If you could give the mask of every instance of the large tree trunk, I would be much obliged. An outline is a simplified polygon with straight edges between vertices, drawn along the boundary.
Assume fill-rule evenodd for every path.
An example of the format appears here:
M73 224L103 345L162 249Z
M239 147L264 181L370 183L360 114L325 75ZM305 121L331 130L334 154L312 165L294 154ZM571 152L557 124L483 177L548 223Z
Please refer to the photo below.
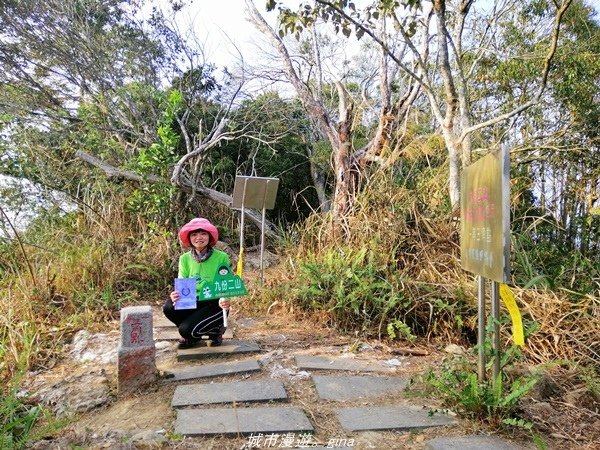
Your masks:
M321 84L323 75L319 53L315 50L316 80L302 80L286 47L279 35L268 24L260 14L251 0L246 0L251 21L269 40L281 58L286 79L291 83L304 107L322 138L327 138L332 149L332 159L335 184L332 205L334 236L342 230L345 219L352 207L356 191L360 188L359 183L368 163L377 160L383 149L387 147L398 123L405 118L419 91L418 83L411 83L406 94L394 106L390 106L391 91L390 86L391 81L387 76L387 63L388 55L383 52L379 67L382 97L385 99L379 115L379 124L375 137L363 148L353 151L353 125L355 104L342 83L338 81L334 83L338 94L338 116L335 120L326 107L326 103L322 96ZM313 28L313 39L317 35ZM314 49L318 50L317 42Z
M450 147L448 148L449 162L449 181L448 190L451 204L453 209L457 209L460 205L460 192L461 184L460 180L461 172L461 152L460 148L452 143L450 143Z

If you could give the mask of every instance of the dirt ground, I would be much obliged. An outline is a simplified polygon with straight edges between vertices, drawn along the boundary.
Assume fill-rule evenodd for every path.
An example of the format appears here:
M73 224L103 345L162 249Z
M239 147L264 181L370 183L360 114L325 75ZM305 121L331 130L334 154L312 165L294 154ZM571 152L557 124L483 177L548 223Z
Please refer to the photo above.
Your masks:
M489 433L510 441L519 449L536 449L529 432L517 429L511 433L488 429L482 424L461 419L459 425L411 432L372 432L347 434L339 427L333 409L342 405L318 400L310 379L302 376L294 366L294 355L299 353L344 356L368 360L397 360L396 376L416 379L428 369L436 367L444 356L443 346L426 345L388 344L377 341L361 341L351 336L344 336L320 324L318 319L301 319L277 304L261 312L233 309L231 316L235 340L255 340L262 349L261 354L234 358L258 358L262 367L261 372L220 377L217 381L233 381L266 377L265 372L282 379L289 397L288 403L303 409L315 427L314 438L326 447L337 443L340 448L371 449L423 449L427 441L438 436L459 436L476 433ZM252 447L247 437L185 438L173 433L175 414L170 405L175 385L164 378L137 394L124 397L116 395L115 364L81 364L67 359L52 369L31 378L30 386L33 391L68 377L72 379L92 373L107 379L107 396L100 405L70 418L70 423L56 434L47 436L31 446L36 449L93 448L211 449L218 450L268 447ZM548 449L600 449L600 407L596 399L587 396L581 385L564 383L558 374L544 380L545 386L523 404L524 414L534 422ZM402 404L421 405L425 408L442 408L439 399L419 397L406 392L401 398L387 396L369 401L354 402L351 406ZM157 352L157 367L163 376L174 368L207 361L177 363L174 343L160 346ZM106 341L118 336L119 325L116 321L106 325ZM86 380L88 390L102 391L103 386ZM213 359L209 362L218 362L226 359Z

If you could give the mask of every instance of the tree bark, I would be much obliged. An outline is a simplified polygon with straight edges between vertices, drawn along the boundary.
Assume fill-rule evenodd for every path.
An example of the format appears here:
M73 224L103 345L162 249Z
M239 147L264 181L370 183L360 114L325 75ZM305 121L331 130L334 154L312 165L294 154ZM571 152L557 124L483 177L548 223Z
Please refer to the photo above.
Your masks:
M334 219L334 226L342 226L345 217L352 207L355 192L359 189L360 179L368 162L375 161L382 151L389 143L396 124L405 118L420 89L418 82L411 83L407 92L394 106L390 106L391 91L387 74L387 60L391 56L383 51L380 63L380 74L382 98L384 103L379 113L379 125L375 137L364 147L354 152L352 148L354 111L355 105L340 81L335 83L339 98L337 123L334 125L321 94L320 86L322 75L318 52L315 51L317 70L316 88L313 93L309 88L310 84L300 78L289 53L282 40L260 14L251 0L245 0L250 15L250 19L255 25L269 40L281 57L286 78L293 85L300 100L313 121L320 134L328 139L332 149L333 170L335 179L334 195L331 203ZM396 57L396 64L403 64ZM313 36L317 35L313 27ZM315 41L315 49L319 49Z

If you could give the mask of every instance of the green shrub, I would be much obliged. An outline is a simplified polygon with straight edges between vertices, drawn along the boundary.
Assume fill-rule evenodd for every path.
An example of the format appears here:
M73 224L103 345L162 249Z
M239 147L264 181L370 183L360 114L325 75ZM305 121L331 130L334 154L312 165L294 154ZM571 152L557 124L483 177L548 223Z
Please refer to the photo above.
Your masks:
M358 328L363 331L384 329L396 319L390 318L407 303L395 283L391 283L389 270L385 260L378 254L366 248L358 249L331 249L322 255L309 255L298 264L298 277L295 283L296 289L294 293L300 307L307 310L325 310L331 313L335 324L341 331L350 331Z
M27 397L20 394L22 380L27 368L30 353L34 348L34 339L26 338L20 353L17 370L8 381L0 390L1 394L0 399L0 449L16 449L25 447L28 443L33 441L41 435L49 433L61 427L62 423L52 418L49 412L37 405L29 404ZM0 337L0 350L4 351L10 346L7 335L3 333Z
M490 372L494 357L489 340L486 344L486 359L487 363L485 380L479 380L477 372L476 347L470 355L454 355L444 358L438 370L429 370L424 377L424 380L434 394L443 400L444 405L463 417L488 423L499 428L502 424L515 425L520 418L516 416L519 402L527 395L541 378L536 374L520 375L510 379L508 375L508 368L512 368L522 356L519 347L513 346L501 352L500 373L494 378Z
M410 275L398 268L399 264L391 254L376 251L377 243L369 240L363 247L340 246L322 249L317 253L303 254L296 263L290 260L290 271L286 272L288 276L293 272L293 277L281 282L261 294L268 304L285 298L296 309L319 314L324 312L330 324L345 333L358 333L365 337L375 337L414 342L418 336L451 335L469 325L461 316L473 314L468 298L462 289L452 286L445 292L446 286L440 287L424 281L410 280Z
M20 384L21 373L12 380L10 385L0 401L0 448L4 449L17 448L23 447L28 441L34 426L40 417L41 409L39 406L33 406L24 404L21 398L17 396L17 388Z

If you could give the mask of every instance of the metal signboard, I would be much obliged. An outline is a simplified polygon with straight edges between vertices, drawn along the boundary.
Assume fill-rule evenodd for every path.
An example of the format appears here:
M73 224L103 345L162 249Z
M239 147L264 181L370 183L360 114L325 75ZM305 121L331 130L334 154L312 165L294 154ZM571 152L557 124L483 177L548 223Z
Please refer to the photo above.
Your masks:
M508 151L504 149L497 152L490 153L463 170L461 181L461 262L462 268L468 271L500 283L508 282L510 272L510 226L509 195L509 164Z
M234 188L232 204L233 208L241 209L240 244L240 260L243 253L244 241L244 208L262 209L261 237L261 252L260 256L261 276L261 282L263 279L264 234L266 209L274 209L277 192L279 182L278 178L257 177L247 176L236 176ZM241 264L239 272L241 273Z
M232 207L237 208L270 209L274 208L279 181L278 178L257 177L243 176L236 176L233 194L233 202Z

